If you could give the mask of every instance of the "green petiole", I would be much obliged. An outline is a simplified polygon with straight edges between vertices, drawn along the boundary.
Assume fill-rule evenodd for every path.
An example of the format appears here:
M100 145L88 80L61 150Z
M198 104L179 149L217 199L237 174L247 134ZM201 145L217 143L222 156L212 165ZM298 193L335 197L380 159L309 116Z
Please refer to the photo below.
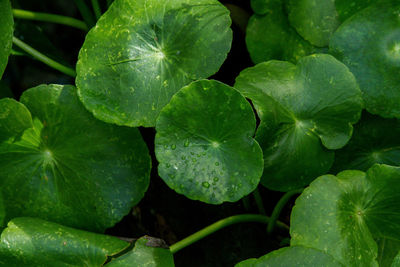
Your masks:
M76 77L76 73L74 69L65 66L55 61L36 50L19 39L15 37L13 37L13 44L14 44L30 55L36 59L53 68L57 70L72 77Z
M77 28L82 30L87 31L88 29L87 25L84 22L77 19L65 16L45 13L35 12L25 10L17 9L13 9L13 16L16 18L20 19L33 20L46 22L50 22L54 23L61 24Z
M267 216L251 214L243 214L241 215L237 215L225 218L212 224L193 234L170 246L170 250L172 254L173 254L184 248L205 237L221 229L226 227L237 223L248 222L257 222L267 224L271 219ZM285 230L289 230L289 226L288 226L282 222L277 221L277 226Z

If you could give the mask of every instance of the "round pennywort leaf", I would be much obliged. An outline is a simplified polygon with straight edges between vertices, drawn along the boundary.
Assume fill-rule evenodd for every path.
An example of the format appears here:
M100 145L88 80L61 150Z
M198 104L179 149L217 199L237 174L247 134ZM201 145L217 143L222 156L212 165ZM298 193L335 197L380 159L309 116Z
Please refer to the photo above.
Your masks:
M156 125L155 153L159 162L159 174L169 187L189 198L213 204L217 204L227 201L235 202L255 189L259 182L263 167L262 152L258 144L253 138L256 124L255 117L250 105L242 95L231 87L216 81L201 80L190 84L179 91L162 111Z
M128 0L116 0L108 10L100 19L97 24L88 34L80 52L77 67L77 77L76 81L79 95L86 108L92 112L95 117L107 122L130 126L153 126L160 111L180 88L194 80L208 77L216 72L224 61L231 46L232 34L230 27L231 22L228 10L216 0L167 0L163 1L155 0L140 1Z
M14 24L11 5L9 0L0 0L0 80L4 71L8 61L8 57L11 52L13 33Z

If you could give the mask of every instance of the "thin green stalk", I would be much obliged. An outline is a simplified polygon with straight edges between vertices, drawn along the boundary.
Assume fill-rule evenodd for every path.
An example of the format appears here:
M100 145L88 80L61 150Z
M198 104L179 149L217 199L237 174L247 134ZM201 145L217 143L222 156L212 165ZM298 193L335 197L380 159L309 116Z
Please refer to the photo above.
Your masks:
M291 197L297 194L301 194L304 189L302 188L303 189L298 189L290 191L285 193L275 206L270 218L270 220L267 227L267 233L271 233L274 229L276 222L277 222L283 208L287 203L290 199Z
M253 195L257 206L258 208L259 213L263 215L266 215L266 212L264 207L262 198L259 192L258 188L257 187L255 191L253 191Z
M92 5L93 9L96 19L97 20L99 19L101 15L101 11L99 3L97 0L91 0Z
M76 73L75 70L65 66L49 58L25 43L19 39L15 37L13 37L13 43L24 51L29 54L36 59L53 68L59 71L72 77L76 77Z
M225 218L212 224L193 234L185 238L170 246L170 250L173 254L184 248L205 237L221 229L226 227L237 223L248 222L257 222L266 224L269 222L270 218L266 216L261 215L249 214L243 214L241 215L237 215ZM278 221L277 224L280 227L286 230L290 228L285 224Z
M96 23L92 13L91 12L89 8L86 4L84 0L74 0L75 4L76 5L84 20L88 27L89 28L93 27L95 24Z
M84 22L77 19L65 16L58 15L45 13L35 12L25 10L17 9L13 9L13 14L15 18L22 19L41 21L46 22L50 22L54 23L61 24L77 28L82 30L87 31L88 29L87 25Z

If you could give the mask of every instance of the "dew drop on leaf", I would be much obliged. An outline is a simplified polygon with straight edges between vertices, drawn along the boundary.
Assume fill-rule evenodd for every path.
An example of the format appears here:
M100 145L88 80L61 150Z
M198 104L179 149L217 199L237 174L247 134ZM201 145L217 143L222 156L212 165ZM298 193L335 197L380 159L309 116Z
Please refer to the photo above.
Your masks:
M171 144L171 149L174 150L176 149L176 145L174 143L172 146Z
M202 185L203 187L208 188L210 187L210 184L207 182L203 182Z
M186 140L184 143L184 147L188 147L189 145L189 140Z
M219 162L215 162L215 166L219 166L221 164Z

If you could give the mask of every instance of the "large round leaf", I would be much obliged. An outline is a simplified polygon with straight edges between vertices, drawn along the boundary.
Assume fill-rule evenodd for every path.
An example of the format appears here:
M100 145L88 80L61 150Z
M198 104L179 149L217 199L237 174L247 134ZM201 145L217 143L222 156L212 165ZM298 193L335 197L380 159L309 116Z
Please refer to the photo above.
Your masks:
M359 11L376 2L381 1L382 0L336 0L334 1L336 9L336 10L338 14L340 21L343 22L348 18L350 17Z
M254 114L250 105L242 95L234 89L222 83L215 81L202 80L190 84L179 91L162 111L156 125L155 153L159 162L159 174L169 187L189 198L213 204L217 204L227 201L236 201L248 194L257 187L263 168L262 152L257 142L253 139L256 123Z
M286 247L272 252L257 259L253 259L247 260L235 265L235 267L287 267L291 266L300 267L310 267L314 266L333 267L343 267L343 265L337 261L332 257L322 251L311 248L300 246L294 246L292 247Z
M362 107L361 94L354 77L344 65L329 55L320 54L301 58L297 66L288 62L278 61L271 61L259 64L245 70L237 77L235 87L247 97L251 99L261 120L256 137L263 149L264 155L264 174L261 181L263 185L271 189L285 191L301 187L307 184L318 176L327 172L333 163L333 152L328 150L341 148L348 142L352 133L352 125L359 119Z
M13 34L13 29L14 25L12 12L11 5L9 0L0 0L0 80L4 71L8 61L8 57L11 51Z
M231 45L232 33L229 27L231 23L228 10L216 0L116 0L106 13L101 17L97 24L88 34L79 55L76 81L79 91L79 95L85 106L98 118L104 121L129 126L154 126L157 117L161 109L180 88L193 80L208 77L217 71L226 57Z
M312 44L316 46L323 47L328 45L330 37L339 25L335 4L335 0L288 0L288 15L290 23L304 39L308 40Z
M302 194L297 200L291 216L291 245L301 245L316 248L327 252L346 266L378 266L378 246L375 239L388 238L400 241L400 168L383 165L375 165L366 173L359 171L343 171L336 176L330 175L322 176L315 180Z
M400 121L397 119L386 119L365 113L359 123L355 124L353 136L347 145L335 153L335 161L331 170L334 173L349 169L354 169L366 171L368 169L375 163L381 163L394 166L400 166Z
M315 48L296 33L294 29L289 26L287 18L281 7L268 11L264 16L254 15L250 18L246 31L246 45L252 60L255 64L272 59L285 60L290 61L295 63L302 57L315 52Z
M8 223L8 227L1 233L0 254L0 265L9 267L34 266L55 266L59 267L76 266L83 266L98 267L103 266L108 256L111 256L120 252L130 244L114 237L92 233L67 227L50 222L35 218L22 217L14 219Z
M28 90L22 95L21 100L31 112L33 119L33 126L25 130L21 137L9 138L0 144L0 187L4 197L7 218L22 216L38 217L74 227L101 231L113 225L129 212L130 208L142 198L148 186L149 178L150 160L147 149L137 129L113 126L96 120L80 103L73 86L49 85L42 85ZM1 130L13 121L0 121ZM27 116L25 110L17 111L16 116L20 117Z
M110 267L130 267L135 266L158 267L174 267L174 261L173 256L171 252L168 247L164 247L159 245L164 245L162 240L146 236L137 240L133 249L127 253L110 262L107 266Z
M397 1L384 1L366 8L356 14L346 21L335 33L332 37L330 44L331 52L340 60L345 63L356 77L362 91L366 105L366 109L371 113L380 115L384 117L395 117L400 118L400 37L400 22L399 17L400 3Z

